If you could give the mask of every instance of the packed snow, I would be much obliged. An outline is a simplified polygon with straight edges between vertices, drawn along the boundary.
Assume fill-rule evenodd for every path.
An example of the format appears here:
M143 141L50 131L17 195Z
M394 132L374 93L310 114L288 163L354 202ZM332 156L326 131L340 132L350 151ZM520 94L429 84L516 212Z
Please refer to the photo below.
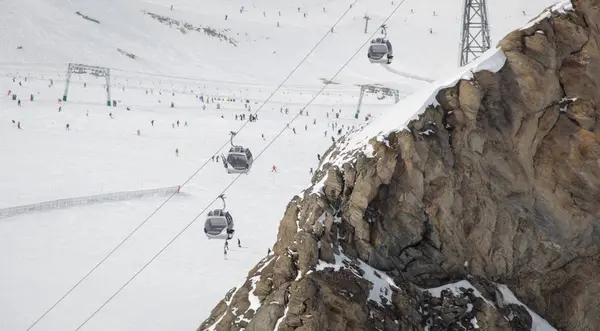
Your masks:
M334 271L338 271L341 269L345 269L349 270L359 278L365 279L372 284L369 294L368 301L372 301L382 306L391 304L392 294L392 287L398 288L392 278L388 276L383 272L372 267L360 260L352 260L342 253L339 254L334 254L335 261L334 263L330 263L320 260L315 269L318 271L330 268ZM364 274L361 275L356 269L362 270Z
M0 139L0 151L6 161L0 163L0 208L122 191L151 189L182 184L209 159L208 163L123 246L31 330L67 330L77 327L196 216L198 221L88 323L82 330L164 330L195 329L231 287L243 282L248 271L263 257L276 238L277 225L290 198L306 186L310 168L317 169L316 153L322 154L336 138L365 123L364 113L384 122L383 112L398 124L382 127L376 122L338 144L351 148L368 133L396 128L414 114L407 101L394 105L392 99L366 95L360 117L355 118L359 84L377 84L398 89L402 98L420 89L435 86L427 80L443 77L455 68L458 54L461 6L438 0L403 5L388 23L389 38L403 47L395 47L395 62L387 68L368 64L365 47L332 82L327 81L369 36L363 33L365 11L371 16L368 33L372 33L393 8L389 1L357 2L322 43L258 113L258 121L247 124L234 141L251 148L256 158L263 151L248 175L243 175L227 192L228 208L236 220L236 233L225 261L222 241L208 240L203 232L203 210L236 176L227 174L221 164L210 159L228 139L228 132L238 130L246 122L233 116L254 113L348 7L349 3L309 0L300 5L263 0L250 3L234 0L216 5L209 0L155 0L107 1L7 0L0 15ZM165 200L163 196L81 206L11 217L0 221L0 330L25 330ZM515 27L525 24L537 10L553 2L544 0L524 2L513 0L489 6L493 42ZM68 101L59 105L65 86L65 73L68 62L110 67L112 98L120 104L115 108L105 106L104 79L91 76L72 75ZM371 294L377 299L390 282L367 272L376 284ZM285 130L287 124L326 83L328 88ZM198 95L223 99L212 103L199 102ZM21 107L7 94L9 90L21 100ZM283 133L272 145L268 144L282 129ZM240 100L249 100L250 112ZM489 56L499 62L500 54Z
M473 289L473 294L478 297L482 298L486 304L494 306L494 303L488 300L483 296L481 292L476 289L471 283L466 280L461 280L461 281L454 283L447 284L439 287L435 288L426 289L425 291L429 292L433 296L437 297L441 297L441 292L444 290L450 290L454 295L458 295L462 293L460 289L461 287L467 289Z
M503 299L503 303L508 304L515 304L523 306L528 312L532 318L532 326L531 331L558 331L553 327L544 319L533 311L519 300L516 297L510 289L506 285L502 284L497 284L497 289L501 292Z
M528 29L544 19L550 17L555 13L561 13L563 14L569 11L573 11L573 6L570 0L563 0L556 3L549 7L540 14L525 25L520 29L523 30Z
M547 321L534 312L527 306L518 300L511 290L505 284L496 284L496 286L502 295L502 304L515 304L523 306L528 311L532 318L532 324L531 331L556 331L556 329L550 325ZM461 287L467 289L473 289L473 294L478 297L482 298L487 305L496 306L494 303L486 299L471 283L466 280L461 280L461 281L441 286L436 288L424 289L424 291L430 292L432 296L441 297L441 292L446 289L451 291L455 295L462 293L460 289Z

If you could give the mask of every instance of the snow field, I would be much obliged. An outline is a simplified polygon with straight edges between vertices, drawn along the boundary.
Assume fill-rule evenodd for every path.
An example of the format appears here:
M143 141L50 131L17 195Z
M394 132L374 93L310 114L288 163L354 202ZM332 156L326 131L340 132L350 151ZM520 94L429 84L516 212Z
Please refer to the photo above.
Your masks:
M235 103L221 101L222 109L216 110L216 102L203 111L194 94L154 90L154 95L145 95L145 89L134 89L135 83L125 84L125 90L114 88L114 99L123 101L119 107L106 107L101 83L88 80L86 88L75 79L60 113L56 99L64 87L54 75L54 87L48 88L50 75L42 79L34 74L27 82L1 77L2 90L12 89L22 101L21 108L5 94L0 97L0 153L12 157L0 165L1 207L59 198L181 184L227 140L229 130L237 131L244 122L235 120L234 114L250 114L237 99ZM250 174L241 176L227 193L227 206L236 221L236 233L227 260L223 260L223 241L207 240L202 230L205 212L190 228L125 290L88 324L85 329L191 329L196 327L229 288L244 279L247 272L267 251L276 238L277 224L290 198L306 186L310 167L317 168L316 155L330 146L334 116L330 109L343 110L337 126L363 124L364 118L354 119L354 100L345 93L317 98L316 105L307 107L310 116L300 116L256 161ZM0 289L0 325L2 329L25 329L154 210L165 198L144 199L77 207L12 217L0 222L2 279ZM226 173L221 163L211 161L135 235L35 327L51 330L74 329L176 234L205 208L235 177ZM268 103L258 114L260 120L246 125L234 141L251 148L256 157L299 111L301 102L294 100L287 114L279 112L283 102ZM365 101L370 111L384 110L392 102L371 97ZM244 96L252 100L265 99L270 91L249 90ZM21 122L21 131L11 123L12 118ZM294 92L301 98L310 99L307 92ZM279 167L279 173L270 173L272 163ZM261 105L250 101L253 113ZM283 93L278 96L282 102L291 97ZM238 236L244 248L235 247ZM33 103L28 98L30 93L36 94ZM184 86L175 84L175 88L185 90ZM171 127L179 118L180 126ZM221 207L219 201L210 208ZM173 99L175 108L168 106Z

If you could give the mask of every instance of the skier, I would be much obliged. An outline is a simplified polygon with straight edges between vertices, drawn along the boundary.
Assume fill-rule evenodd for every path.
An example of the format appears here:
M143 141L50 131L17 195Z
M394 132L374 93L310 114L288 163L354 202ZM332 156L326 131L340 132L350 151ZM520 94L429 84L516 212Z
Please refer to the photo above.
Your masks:
M154 120L151 120L151 125L154 126Z
M62 108L62 106L59 106L58 112L61 112Z
M18 106L21 107L21 101L22 100L18 99Z
M219 157L217 154L216 159L217 164L219 161Z
M309 173L310 171L310 175L313 175L313 169L311 166Z
M267 256L270 255L271 251L269 247L268 250Z
M89 110L86 110L86 117L90 116L89 115Z
M295 128L292 128L294 134L296 134L296 132Z
M224 249L224 259L227 260L227 251L228 250Z
M177 125L178 128L180 124L179 120L178 119L176 123Z
M21 126L20 122L17 123L17 128L20 129L22 129Z
M276 172L277 174L278 170L277 172L277 167L274 165L272 165L272 172Z
M241 247L241 242L239 238L237 239L238 247L242 248Z
M266 140L264 136L264 134L261 134L262 139L265 140Z
M179 155L179 151L177 147L175 151L177 158Z
M113 119L113 114L111 113L109 113L110 118Z
M137 135L140 136L140 131L138 128L137 133Z
M224 246L225 250L228 250L228 240L226 240Z
M65 127L65 128L68 132L70 129L70 125L67 123Z
M186 122L185 120L184 126L188 126L187 120Z
M321 161L321 157L320 154L317 154L317 158L319 162Z

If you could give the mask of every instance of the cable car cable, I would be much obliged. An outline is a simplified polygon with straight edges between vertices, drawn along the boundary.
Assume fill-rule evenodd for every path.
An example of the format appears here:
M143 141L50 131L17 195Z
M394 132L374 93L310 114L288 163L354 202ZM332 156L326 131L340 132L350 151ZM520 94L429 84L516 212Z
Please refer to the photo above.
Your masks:
M169 201L178 193L176 192L172 194L162 203L142 222L103 258L74 285L57 301L30 325L26 330L28 331L31 329L71 293L116 251L144 225ZM301 61L281 83L277 87L263 103L253 115L257 114L284 84L299 68L309 57L314 51L325 39L337 25L346 15L358 0L354 0L354 2L327 31L317 43L305 56ZM183 187L205 167L211 160L210 158L187 179L179 187ZM212 155L217 155L223 148L229 144L229 138L228 140ZM246 121L236 132L237 135L250 121Z
M239 173L228 185L195 217L181 230L129 279L114 293L96 310L79 325L75 330L76 331L80 330L84 326L95 316L126 287L175 241L209 209L211 205L217 201L243 174ZM288 127L288 125L292 123L301 115L299 111L294 118L289 122L284 127L267 145L256 157L255 160L261 157L266 150L282 135ZM332 80L356 57L363 47L369 43L371 38L378 32L376 31L350 58L334 75L331 79ZM388 21L399 8L406 0L402 0L384 21L384 23ZM328 85L324 85L322 89L307 103L305 107L311 104Z

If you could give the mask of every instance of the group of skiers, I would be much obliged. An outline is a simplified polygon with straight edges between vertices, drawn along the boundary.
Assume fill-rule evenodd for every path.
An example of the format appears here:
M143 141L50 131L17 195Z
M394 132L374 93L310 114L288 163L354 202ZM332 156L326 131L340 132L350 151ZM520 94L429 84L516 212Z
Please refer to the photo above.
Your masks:
M228 240L225 240L224 247L224 259L227 259L227 255L229 248ZM237 240L238 247L241 248L241 242L239 238Z

